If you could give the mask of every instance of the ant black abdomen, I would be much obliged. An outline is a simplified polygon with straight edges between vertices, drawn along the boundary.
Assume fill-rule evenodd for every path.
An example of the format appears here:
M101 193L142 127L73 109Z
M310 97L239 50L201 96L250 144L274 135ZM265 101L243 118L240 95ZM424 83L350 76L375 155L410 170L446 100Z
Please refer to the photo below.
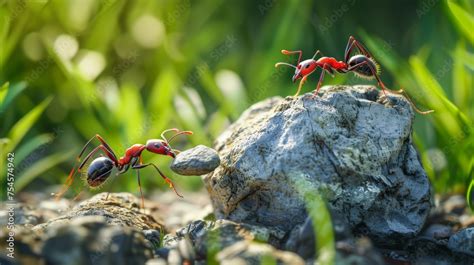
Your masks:
M114 166L113 161L110 159L106 157L99 157L95 159L94 159L92 163L89 165L87 173L87 183L92 187L97 187L104 183L110 175Z
M349 67L353 67L357 65L360 65L353 69L354 73L359 76L365 78L371 79L375 77L373 69L378 74L380 70L378 65L373 59L361 54L357 54L359 55L352 56L348 61L348 65Z

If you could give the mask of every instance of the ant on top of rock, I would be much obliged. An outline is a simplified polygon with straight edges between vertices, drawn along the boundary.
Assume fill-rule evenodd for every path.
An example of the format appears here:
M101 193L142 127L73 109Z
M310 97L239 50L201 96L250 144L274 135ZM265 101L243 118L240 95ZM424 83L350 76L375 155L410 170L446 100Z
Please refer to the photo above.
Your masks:
M352 36L350 36L345 50L344 61L338 61L332 57L322 57L315 61L317 55L322 54L318 49L311 59L301 61L302 54L301 50L295 51L281 50L283 55L299 54L298 63L294 65L282 62L276 63L275 67L282 65L289 66L295 68L295 72L292 78L293 83L297 81L295 80L301 79L295 97L298 96L303 85L306 81L308 76L314 72L318 67L323 68L313 96L317 96L323 80L325 72L326 72L334 77L334 72L343 73L354 72L357 76L369 79L376 79L384 94L388 91L391 93L400 94L404 96L418 113L423 114L428 114L433 112L434 110L423 111L419 110L405 92L401 89L396 91L388 89L381 80L379 76L380 72L379 66L372 56L363 45ZM354 49L358 50L359 54L351 56L351 54Z

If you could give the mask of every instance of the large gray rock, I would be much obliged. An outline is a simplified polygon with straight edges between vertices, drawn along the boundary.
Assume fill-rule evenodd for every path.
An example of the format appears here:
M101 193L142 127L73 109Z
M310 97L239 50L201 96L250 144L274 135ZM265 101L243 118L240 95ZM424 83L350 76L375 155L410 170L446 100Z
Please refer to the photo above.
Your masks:
M323 87L324 94L320 97L313 98L308 94L296 98L288 97L284 99L276 97L265 100L252 106L216 140L215 147L221 159L221 165L203 179L210 194L217 217L269 226L276 226L286 231L303 222L307 216L304 200L305 195L318 193L326 199L333 211L341 215L354 232L368 235L374 240L382 244L389 244L412 237L420 231L430 209L430 184L412 144L411 133L414 113L404 97L391 95L388 99L373 87L363 86L351 87Z

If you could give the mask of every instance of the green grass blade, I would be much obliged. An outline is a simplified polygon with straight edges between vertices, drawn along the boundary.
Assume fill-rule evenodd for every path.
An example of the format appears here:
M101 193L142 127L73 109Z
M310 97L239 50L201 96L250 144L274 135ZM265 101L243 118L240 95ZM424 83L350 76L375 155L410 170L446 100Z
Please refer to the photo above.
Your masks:
M470 209L474 212L473 203L473 199L472 195L474 184L474 158L472 158L471 161L470 172L469 174L470 182L466 195L466 200Z
M94 15L92 22L90 26L91 30L87 35L87 39L85 41L85 47L93 50L102 52L106 54L111 47L111 43L116 35L117 33L117 27L119 27L120 16L122 8L126 5L126 1L109 1L102 8L98 13ZM109 25L108 27L104 27L103 25Z
M17 83L11 86L10 87L8 82L7 81L0 89L0 113L2 113L7 110L8 107L19 94L27 87L26 82L23 82Z
M309 214L312 219L313 223L313 228L317 241L316 245L318 256L317 260L319 264L329 265L334 264L335 256L335 244L334 235L331 218L330 214L325 203L323 199L319 196L312 196L306 199Z
M430 95L426 100L430 108L436 111L433 115L436 121L435 125L443 131L449 130L450 135L459 135L462 126L472 126L469 118L455 105L446 97L441 86L418 56L412 56L410 59L410 64L412 68L415 78L419 84L420 90L424 91L425 94Z
M1 44L0 52L2 57L0 61L0 69L3 69L3 63L8 62L10 57L17 46L19 41L24 35L24 30L26 27L29 20L28 8L24 8L20 16L12 16L10 12L9 14L2 18L0 23L4 24L4 29L8 30L4 34ZM21 8L19 3L15 3L16 6L13 8Z
M463 50L462 52L454 54L454 59L458 61L463 63L466 66L472 71L474 71L474 54L467 51L468 50Z
M142 107L143 105L141 97L138 88L130 84L128 84L121 87L120 103L118 107L117 106L116 119L121 122L121 124L124 129L125 134L128 144L132 144L139 140L144 135L145 127L143 122L144 120L144 112Z
M3 84L0 88L0 106L2 106L5 98L8 92L9 92L8 87L9 89L9 82L7 82Z
M66 153L59 153L48 156L38 161L30 166L22 173L18 177L15 184L16 190L20 191L25 188L28 184L43 173L61 163L71 158L75 153L74 149Z
M211 98L217 103L218 103L221 110L223 112L234 119L238 118L239 114L235 108L235 104L229 103L228 99L224 96L222 92L217 85L213 76L213 74L207 64L206 66L201 68L202 72L200 77L200 81L202 85Z
M34 123L38 120L40 116L52 100L52 97L49 97L43 101L24 116L13 126L9 133L8 137L10 141L7 148L7 152L12 151L23 138L27 132L31 129Z
M474 26L474 16L452 1L448 1L448 6L451 12L454 17L454 21L458 27L460 31L471 43L472 44L474 44L474 36L473 32Z
M324 200L320 193L324 193L324 188L316 192L309 187L313 186L303 180L300 182L296 182L293 184L299 194L303 197L308 214L311 219L316 240L316 253L318 253L317 262L318 264L327 265L335 264L335 258L336 254L335 245L335 239L331 217L330 213Z
M175 94L179 87L181 82L177 74L172 67L167 67L161 73L155 81L147 101L148 113L150 113L150 119L153 124L148 132L148 136L156 139L169 123L173 114L173 106L172 102Z
M33 137L29 139L16 150L15 151L15 162L16 164L20 164L27 156L40 147L51 142L53 138L52 134L46 133L48 134L43 134Z
M182 124L183 124L185 128L192 130L194 133L190 140L196 144L200 143L201 144L208 145L210 144L209 140L205 136L205 131L196 112L192 107L190 103L181 96L177 95L174 100L175 108L178 109L177 116Z
M456 103L464 112L469 113L469 108L471 104L473 94L472 91L472 75L468 71L466 61L459 59L465 56L465 46L464 41L459 41L456 46L453 53L452 52L453 61L452 82L454 99ZM473 71L474 69L474 61L473 63Z
M367 33L361 29L360 34L364 42L369 50L372 51L378 62L387 70L391 73L391 76L395 79L394 82L398 83L410 96L414 100L423 104L427 101L424 99L428 96L417 88L417 84L412 75L409 64L395 53L393 45L395 45L381 39L372 37ZM386 79L386 75L382 69L382 79ZM394 87L394 85L388 87Z
M219 136L230 124L230 122L226 115L220 111L217 111L211 115L210 116L209 120L206 126L211 137L211 139L215 139L219 137Z

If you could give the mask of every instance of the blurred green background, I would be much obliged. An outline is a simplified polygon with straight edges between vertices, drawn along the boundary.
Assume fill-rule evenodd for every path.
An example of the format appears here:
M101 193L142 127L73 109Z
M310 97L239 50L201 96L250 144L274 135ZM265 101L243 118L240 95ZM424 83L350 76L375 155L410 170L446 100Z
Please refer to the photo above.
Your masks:
M193 136L180 138L173 147L183 149L199 144L211 145L214 139L251 104L267 97L294 95L297 86L291 82L292 68L273 68L276 61L295 62L298 58L283 56L280 49L302 49L307 59L319 48L325 55L342 59L348 36L353 35L367 46L382 67L382 80L393 89L405 88L421 109L434 109L436 113L426 116L416 115L414 140L426 169L437 192L467 192L471 179L474 149L473 122L474 118L473 89L474 53L474 2L470 0L369 1L355 0L325 1L252 1L192 0L173 1L77 0L63 1L31 0L20 1L0 0L0 177L5 185L6 153L15 151L16 191L29 190L52 192L64 181L74 162L74 157L89 138L98 133L106 139L119 156L132 144L159 137L160 131L173 127L195 131ZM157 163L175 182L180 190L199 189L201 185L200 177L179 177L167 169L171 159L146 153L143 160ZM146 193L166 186L151 168L142 172L142 185ZM134 172L129 172L114 182L112 190L138 192ZM375 82L358 79L349 74L326 78L325 84L375 84ZM305 92L313 90L317 81L317 73L304 87Z

